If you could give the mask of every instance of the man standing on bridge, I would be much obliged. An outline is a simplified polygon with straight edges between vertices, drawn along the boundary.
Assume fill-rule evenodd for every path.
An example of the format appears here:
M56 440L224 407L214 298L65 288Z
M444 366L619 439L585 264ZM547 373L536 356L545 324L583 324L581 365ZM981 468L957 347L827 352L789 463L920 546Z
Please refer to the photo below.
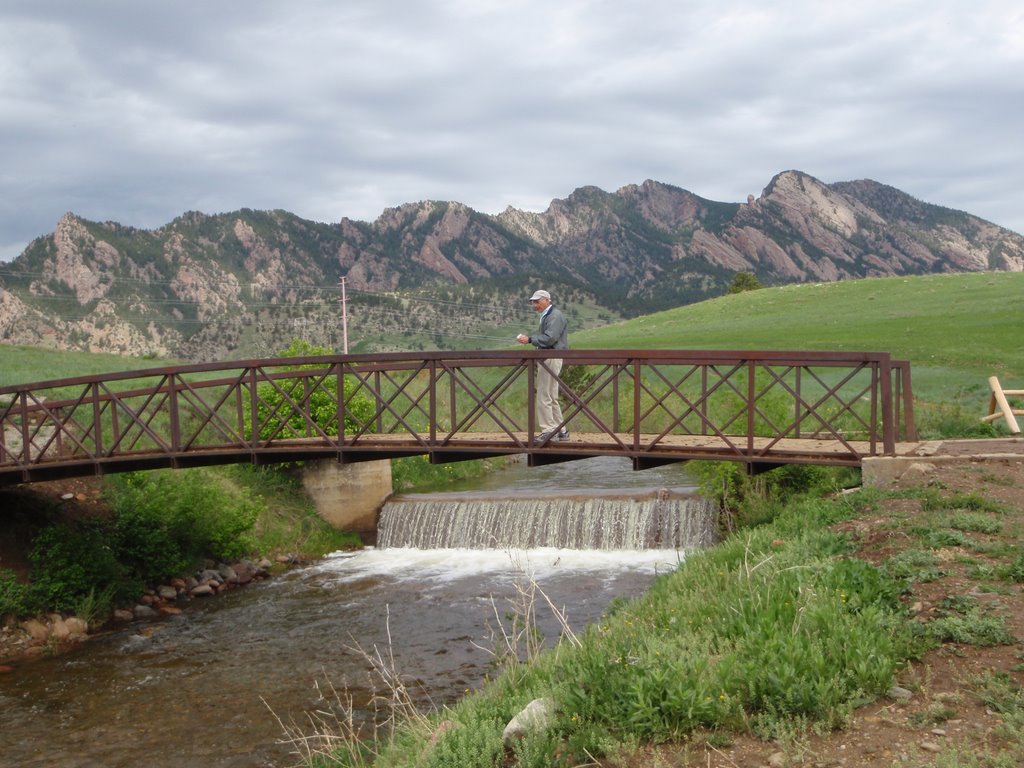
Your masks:
M563 417L558 398L559 392L558 376L562 370L563 360L558 358L544 360L538 368L536 387L536 416L537 426L541 431L537 438L540 443L551 439L560 441L569 440L569 431L563 427L559 430ZM540 349L567 349L567 321L562 312L552 304L550 293L545 290L536 290L529 300L535 312L540 314L539 330L535 335L519 334L516 340L522 344L531 344Z

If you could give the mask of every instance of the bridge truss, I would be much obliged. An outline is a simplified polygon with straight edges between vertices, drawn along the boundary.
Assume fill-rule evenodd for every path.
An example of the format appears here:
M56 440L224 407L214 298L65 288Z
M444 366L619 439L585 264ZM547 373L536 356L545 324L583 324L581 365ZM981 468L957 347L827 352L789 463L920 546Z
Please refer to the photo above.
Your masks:
M538 441L534 412L534 386L537 373L555 353L536 351L431 352L280 358L175 366L0 387L0 485L162 467L184 467L240 462L262 464L331 457L345 463L425 454L433 464L523 453L533 465L604 455L629 456L635 469L694 459L738 461L755 471L789 463L857 466L867 456L895 455L898 440L915 440L909 364L882 353L673 350L563 350L561 397L570 441Z

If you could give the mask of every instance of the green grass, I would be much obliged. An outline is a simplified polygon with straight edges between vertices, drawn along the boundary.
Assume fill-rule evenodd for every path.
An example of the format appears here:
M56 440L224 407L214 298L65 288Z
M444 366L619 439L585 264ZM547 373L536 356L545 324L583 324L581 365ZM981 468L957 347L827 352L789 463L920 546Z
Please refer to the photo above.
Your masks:
M0 348L0 387L32 382L131 370L141 370L174 363L170 361L149 358L136 358L110 354L55 350L42 347L2 344Z
M571 335L571 345L578 348L638 348L877 351L910 361L915 395L925 400L955 402L965 395L988 402L987 376L997 375L1009 389L1024 385L1024 346L1019 343L1020 330L1019 303L1024 291L1024 273L999 272L871 279L771 288L731 295Z
M356 534L335 529L320 517L303 489L300 476L294 471L277 471L272 467L258 467L247 464L236 464L211 470L239 488L244 488L258 503L258 514L252 533L256 551L265 556L300 554L307 558L317 558L337 550L362 547L361 538Z

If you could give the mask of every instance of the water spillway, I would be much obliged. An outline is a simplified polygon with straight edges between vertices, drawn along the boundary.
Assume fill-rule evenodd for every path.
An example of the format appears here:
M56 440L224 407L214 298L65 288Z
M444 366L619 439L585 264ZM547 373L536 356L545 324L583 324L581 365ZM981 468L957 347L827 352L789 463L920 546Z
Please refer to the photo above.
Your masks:
M418 707L448 707L494 674L493 639L496 606L520 606L523 575L533 580L562 615L538 609L535 617L540 634L554 640L564 631L563 619L576 630L599 621L613 601L641 596L657 576L678 567L690 551L714 542L717 510L699 497L683 467L668 466L633 473L628 460L599 458L538 467L517 464L468 483L447 485L443 493L398 496L382 511L379 546L336 553L267 580L192 603L181 614L101 632L70 654L45 655L0 674L0 767L49 768L54 765L145 765L151 768L242 768L291 765L302 759L294 743L282 739L281 723L309 722L310 713L323 710L325 684L345 686L361 704L355 716L368 724L377 716L363 658L351 648L386 648Z
M701 548L714 544L717 510L713 503L698 497L656 493L642 498L623 496L552 496L544 498L480 498L436 495L399 497L384 504L379 518L377 546L382 548L405 547L424 549L453 548L488 549L530 549L544 547L599 550L687 549Z

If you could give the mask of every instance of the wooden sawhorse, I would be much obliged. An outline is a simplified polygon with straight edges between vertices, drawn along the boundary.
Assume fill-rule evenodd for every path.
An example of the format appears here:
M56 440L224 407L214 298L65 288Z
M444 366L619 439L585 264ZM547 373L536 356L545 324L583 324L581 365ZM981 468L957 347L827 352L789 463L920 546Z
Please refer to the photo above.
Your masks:
M996 376L991 376L988 380L992 393L988 415L982 417L982 421L991 422L1000 418L1004 419L1012 434L1021 434L1021 429L1015 417L1024 415L1024 409L1012 409L1007 397L1024 397L1024 390L1008 390L1002 388Z

